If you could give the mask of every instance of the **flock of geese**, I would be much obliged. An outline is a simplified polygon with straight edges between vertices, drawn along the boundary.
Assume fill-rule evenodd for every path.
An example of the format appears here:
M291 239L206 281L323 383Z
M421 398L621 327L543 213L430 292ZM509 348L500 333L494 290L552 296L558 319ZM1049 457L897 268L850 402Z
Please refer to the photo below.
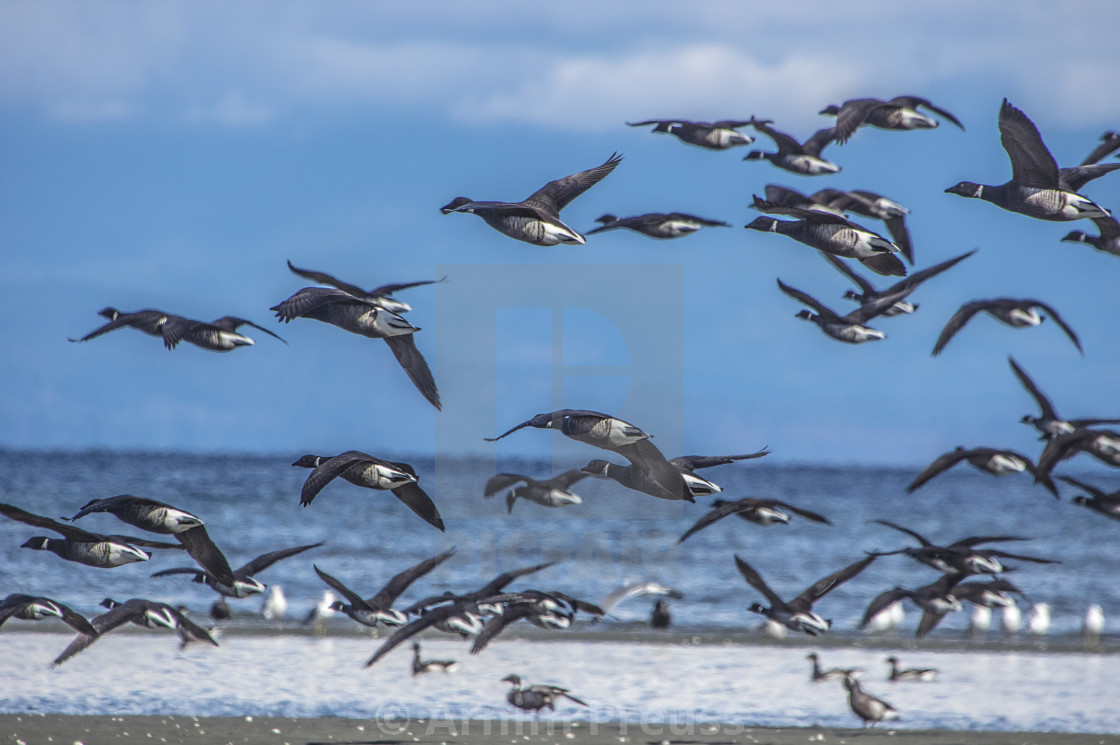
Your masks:
M922 284L970 257L974 250L909 274L916 257L903 206L874 192L825 189L809 195L772 184L752 204L762 213L745 228L783 235L816 250L860 289L845 296L860 306L844 316L778 278L779 290L810 309L798 314L841 342L861 343L885 337L867 324L877 317L912 313L917 306L906 299ZM652 582L628 587L597 605L555 589L508 589L511 584L551 565L541 564L506 572L470 593L445 591L398 609L394 605L409 587L452 556L454 548L404 569L369 597L314 564L314 571L338 598L327 606L364 626L395 628L364 664L369 667L411 640L413 674L454 669L454 660L423 660L415 635L430 628L472 639L471 654L478 654L517 620L556 631L569 628L579 613L599 619L624 598L644 595L659 597L650 622L662 628L671 623L667 598L681 597L679 592ZM906 600L923 611L916 636L931 634L943 617L968 602L981 609L1013 606L1020 589L1002 577L1005 560L1042 564L1056 560L980 546L1025 540L1023 536L970 536L949 542L930 539L905 526L878 519L880 526L910 538L918 545L867 554L813 583L794 597L774 590L744 557L733 556L736 568L760 599L748 608L782 630L817 636L833 624L813 609L827 594L885 555L902 554L934 570L938 578L923 587L889 589L870 601L859 628L869 631L891 627ZM277 549L234 569L196 514L152 499L127 494L88 502L62 522L1 503L0 514L56 536L31 536L23 546L93 567L111 568L148 560L151 551L184 551L196 564L157 571L155 577L186 576L213 589L223 602L264 592L265 586L256 576L275 563L316 549L321 543ZM768 455L768 449L740 455L666 457L640 427L609 414L565 408L533 416L489 440L497 441L526 429L550 430L606 453L583 467L551 477L498 473L483 488L485 498L504 493L509 513L519 499L553 509L581 503L574 485L590 476L660 499L692 502L722 490L700 471ZM997 122L1013 174L1006 184L992 186L963 181L945 191L1041 220L1093 220L1100 235L1076 231L1065 238L1120 256L1120 230L1108 211L1077 190L1120 165L1098 161L1120 148L1120 136L1110 132L1081 165L1059 169L1028 116L1004 100ZM835 174L841 168L821 155L828 145L845 143L861 127L906 130L937 127L939 117L964 129L954 115L922 98L903 96L888 100L860 99L823 109L837 120L802 142L758 119L713 122L654 120L632 123L706 149L723 150L753 143L748 127L772 140L778 152L753 151L744 156L802 175ZM289 265L292 274L314 282L271 307L280 322L310 318L368 338L384 340L418 391L438 410L442 406L434 376L414 340L417 329L404 317L412 307L394 297L399 291L443 280L389 284L366 290L323 272ZM1120 419L1062 419L1049 399L1013 358L1011 370L1036 402L1040 415L1023 417L1046 441L1038 459L996 448L960 448L937 458L907 488L911 492L962 461L995 475L1026 472L1057 498L1052 472L1057 464L1081 452L1120 468L1120 432L1096 428ZM440 212L474 214L505 236L536 245L581 244L587 239L560 219L562 209L617 168L622 159L617 153L597 167L550 182L521 202L478 201L458 196ZM60 618L78 635L50 664L56 667L125 623L175 630L183 641L218 645L211 631L193 622L182 608L138 598L103 602L106 612L89 620L56 599L13 593L0 603L0 620ZM354 450L335 455L303 455L291 466L309 469L298 503L307 508L338 477L365 489L389 491L428 526L445 530L436 502L424 491L412 466ZM108 322L76 341L85 342L126 326L162 339L168 350L185 341L208 350L227 352L254 343L237 330L246 325L284 340L248 319L227 316L208 323L150 309L127 313L109 307L99 312ZM1049 316L1080 350L1079 338L1051 306L1035 299L999 298L967 302L949 321L932 351L936 355L980 311L1015 327L1036 326ZM761 525L789 523L792 515L826 524L828 518L782 500L748 498L716 501L678 540L682 542L730 515ZM667 240L726 223L681 213L652 213L626 217L604 214L588 235L624 228ZM841 680L853 711L866 725L893 718L898 712L860 687L857 670L821 670L813 653L812 681ZM510 674L509 704L536 713L562 699L586 706L564 687L526 684ZM135 528L171 539L159 540L86 531L73 523L103 512ZM1086 493L1075 502L1120 520L1120 494L1058 475ZM850 265L852 259L875 274L901 278L888 289L878 289ZM930 680L936 670L899 670L892 656L890 680ZM849 220L848 213L883 221L891 239Z

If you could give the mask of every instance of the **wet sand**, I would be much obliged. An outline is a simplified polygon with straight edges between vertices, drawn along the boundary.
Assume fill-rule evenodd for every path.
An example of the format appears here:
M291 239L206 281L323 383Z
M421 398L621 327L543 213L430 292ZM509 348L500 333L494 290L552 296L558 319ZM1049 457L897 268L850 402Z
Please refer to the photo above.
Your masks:
M874 729L802 728L769 728L715 724L621 723L602 724L513 717L502 720L367 720L335 718L315 718L147 716L86 716L23 714L0 715L0 745L37 745L54 742L69 745L118 745L131 742L182 745L388 745L399 743L429 743L443 745L488 745L492 743L588 743L599 745L626 743L661 745L765 745L804 745L808 743L887 745L1120 745L1120 735L1109 734L916 730L894 729L880 725Z

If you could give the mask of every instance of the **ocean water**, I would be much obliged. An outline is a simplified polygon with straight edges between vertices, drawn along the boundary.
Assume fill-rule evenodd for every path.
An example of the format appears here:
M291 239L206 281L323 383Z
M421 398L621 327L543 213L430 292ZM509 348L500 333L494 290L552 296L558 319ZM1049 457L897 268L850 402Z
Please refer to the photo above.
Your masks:
M0 500L52 518L70 516L90 500L127 492L159 499L200 515L234 567L277 548L324 541L324 545L262 571L260 580L281 586L290 604L285 620L260 619L261 596L231 601L236 615L217 648L179 650L173 634L115 631L55 671L46 666L67 644L68 629L60 624L10 621L0 630L0 711L381 716L396 706L407 716L507 716L501 676L518 671L526 680L567 685L593 706L565 708L556 716L657 721L658 716L772 725L856 724L839 684L809 684L806 652L818 650L825 664L865 667L864 687L905 712L898 726L1119 732L1116 615L1120 613L1120 524L1071 503L1069 487L1059 502L1025 476L995 478L960 465L909 496L904 490L919 468L828 467L749 461L704 472L724 488L723 498L774 497L829 517L831 527L794 516L790 525L761 527L730 516L679 545L676 540L706 509L706 504L666 503L590 478L573 487L585 504L552 510L519 500L509 516L503 498L483 499L482 486L493 471L467 459L395 458L411 462L445 518L446 535L425 524L388 493L331 483L307 509L299 506L299 489L308 471L289 466L300 453L239 457L157 453L0 453ZM549 633L515 627L475 658L459 640L425 635L425 656L465 660L458 675L408 678L409 651L404 646L368 671L360 667L377 646L363 628L340 616L315 629L300 622L326 589L312 568L316 565L368 597L399 570L454 545L457 555L408 590L399 605L433 593L474 589L501 571L552 560L559 563L510 587L555 589L596 603L621 584L653 578L679 589L685 598L672 602L673 628L667 635L647 628L651 600L630 599L600 623ZM868 520L889 519L945 544L971 535L1014 535L1031 539L1002 545L1007 551L1060 560L1049 566L1009 560L1016 568L1006 575L1028 595L1021 607L1044 601L1052 607L1052 625L1046 636L1005 638L995 629L980 639L967 632L967 612L950 615L925 641L912 639L920 612L911 606L897 635L871 638L854 629L868 602L883 589L926 585L938 575L904 556L882 556L860 575L826 596L815 609L835 623L828 637L773 640L758 630L761 618L744 610L751 602L766 602L738 576L733 555L749 560L780 596L791 599L819 578L872 552L914 545L910 538ZM40 529L0 519L0 591L48 595L92 616L103 598L141 597L184 605L203 621L216 594L185 577L149 578L157 570L191 564L181 552L154 552L151 561L104 571L18 547ZM943 676L933 684L888 684L883 657L896 651L906 665L939 667ZM1110 623L1100 645L1086 648L1079 634L1088 604L1101 604ZM578 463L501 461L501 470L545 476ZM138 531L103 513L83 518L78 525L96 532L134 534ZM1101 469L1070 474L1112 490L1116 477Z

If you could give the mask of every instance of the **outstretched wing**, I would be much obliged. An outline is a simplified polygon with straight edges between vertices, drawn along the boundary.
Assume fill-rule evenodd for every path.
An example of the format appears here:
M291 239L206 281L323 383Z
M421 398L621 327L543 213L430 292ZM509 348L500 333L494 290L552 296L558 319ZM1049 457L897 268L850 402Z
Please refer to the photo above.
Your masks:
M931 356L938 356L951 339L978 312L993 307L993 301L983 300L964 303L950 319L939 336L932 351Z
M427 493L416 482L409 483L392 489L392 493L415 513L428 523L444 532L445 527L437 508Z
M607 161L597 167L568 176L548 183L524 201L532 206L544 209L556 214L577 197L612 172L622 159L621 155L614 153Z
M280 560L290 557L310 549L324 545L324 541L318 543L278 550L264 554L251 561L239 569L235 571L235 575L240 578L251 577L261 572Z
M416 580L432 571L440 564L455 554L456 549L454 547L438 555L428 558L397 574L373 597L369 600L369 604L377 608L387 608Z
M1013 174L1012 180L1022 186L1046 189L1059 189L1059 174L1056 162L1044 143L1034 123L1021 111L1004 99L999 115L999 126L1002 144L1011 162Z
M772 609L789 609L789 607L765 582L757 572L746 562L737 555L734 556L736 565L740 573L751 586L766 597Z
M385 337L384 340L391 349L397 360L415 386L430 403L439 411L442 407L438 390L431 371L425 359L416 346L412 333Z

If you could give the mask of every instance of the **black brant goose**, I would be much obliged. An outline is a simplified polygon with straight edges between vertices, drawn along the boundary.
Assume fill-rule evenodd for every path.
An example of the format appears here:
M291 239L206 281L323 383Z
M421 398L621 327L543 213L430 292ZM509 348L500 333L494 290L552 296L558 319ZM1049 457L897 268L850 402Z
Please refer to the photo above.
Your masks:
M770 137L778 148L778 152L772 153L755 150L744 156L743 160L767 160L777 167L795 173L805 175L815 175L834 174L842 170L840 166L822 158L820 152L835 139L835 129L831 127L818 130L802 144L788 134L776 130L769 126L772 122L768 120L752 120L751 124L757 131Z
M490 201L474 201L465 197L458 197L440 209L443 214L455 212L472 213L482 217L490 227L517 240L541 246L552 246L560 243L585 244L585 238L562 222L559 217L560 211L581 194L612 172L623 158L615 152L606 162L594 168L552 181L521 202L513 203Z
M0 515L39 528L44 528L63 535L61 539L36 536L22 544L22 548L50 551L63 559L99 568L112 568L131 563L147 561L151 556L141 548L164 549L183 549L183 545L141 539L127 536L95 534L48 518L32 514L12 505L0 504Z
M887 317L913 313L919 306L909 302L905 299L925 281L941 273L975 253L977 248L966 253L914 273L885 290L879 291L868 281L852 269L847 262L830 254L821 254L831 265L858 285L861 292L850 290L845 293L844 298L857 301L864 307L884 297L891 297L895 303L877 315Z
M415 581L430 572L455 553L453 548L438 555L426 559L406 569L392 577L378 593L368 599L364 599L337 579L321 570L318 566L314 566L315 571L322 580L341 595L347 602L337 601L331 604L331 609L343 613L360 624L374 628L380 625L391 626L401 626L408 622L407 614L392 607L397 598Z
M396 293L411 288L440 283L446 280L446 277L436 280L427 280L383 285L369 290L364 290L356 286L338 279L332 275L319 271L296 267L288 260L287 264L290 271L297 275L321 284L328 285L361 299L374 303L382 308L393 313L399 314L411 311L413 306L392 296Z
M1085 243L1104 253L1120 256L1120 223L1114 217L1097 217L1091 219L1097 227L1100 235L1093 236L1079 230L1071 231L1061 241Z
M843 680L843 684L848 692L849 705L853 713L857 715L863 722L863 727L872 726L884 720L899 719L899 711L884 701L863 691L854 675L848 673Z
M473 642L470 652L473 656L481 652L512 623L524 619L541 628L559 630L569 629L577 613L582 612L600 617L605 614L598 606L558 591L544 591L531 589L519 592L506 593L486 598L478 602L501 606L501 611L491 616Z
M653 238L662 239L678 238L698 231L704 227L730 227L729 223L699 217L683 213L648 213L642 215L619 218L611 214L606 214L595 220L603 225L585 233L589 235L615 229L626 228Z
M499 473L489 479L484 488L484 496L488 498L505 489L513 487L506 495L507 512L511 514L515 501L520 498L547 507L553 508L582 503L582 498L568 490L572 485L590 475L584 471L572 469L559 474L549 479L539 481L523 475L504 473Z
M819 655L814 652L807 655L806 658L812 662L811 682L817 683L841 679L850 674L856 674L861 671L856 668L835 668L822 669L819 664Z
M1101 144L1095 147L1085 159L1081 163L1082 166L1095 164L1108 155L1120 148L1120 133L1113 131L1108 131L1103 134L1100 139Z
M963 461L967 462L978 469L997 476L1027 471L1038 478L1040 471L1029 458L1013 451L983 447L968 449L958 446L955 450L941 455L922 471L907 488L906 492L911 493L936 476ZM1039 481L1057 498L1057 487L1046 477Z
M1089 454L1101 462L1114 467L1120 467L1120 432L1109 430L1097 430L1081 426L1070 433L1061 434L1049 440L1040 456L1036 469L1036 481L1045 483L1049 478L1049 474L1057 464L1082 452Z
M52 669L92 645L100 636L128 622L142 627L171 629L195 640L205 642L218 647L218 644L207 630L190 621L181 611L167 604L136 598L120 603L107 598L100 604L110 610L89 620L95 631L95 635L80 633L50 665Z
M887 334L864 324L870 320L893 308L895 304L893 297L881 298L862 305L845 316L841 316L807 293L785 284L778 278L777 283L783 293L814 309L816 313L803 309L794 316L814 323L827 335L836 340L851 344L856 344L885 339Z
M207 572L191 568L173 568L153 573L150 577L160 577L178 574L193 574L193 581L205 584L224 597L243 598L250 595L264 592L265 586L254 576L281 560L323 545L323 541L318 543L277 550L262 555L234 571L234 581L231 586L219 581Z
M747 521L766 526L777 523L789 524L790 516L781 510L783 508L808 519L818 522L831 525L830 521L822 515L794 506L781 500L752 498L748 497L734 501L715 500L712 504L712 510L703 516L678 539L678 544L701 530L730 515L734 514Z
M785 207L768 202L755 195L753 206L763 212L794 217L794 221L782 221L762 215L744 227L750 230L779 233L818 250L841 257L857 259L877 274L889 276L906 276L906 270L902 261L895 255L899 248L872 231L836 215L819 211Z
M419 486L415 470L408 464L383 460L359 451L349 451L335 456L303 455L292 466L314 469L303 484L300 505L307 507L325 486L339 476L355 485L374 490L388 490L417 515L430 524L443 531L445 527L437 508L427 493Z
M769 450L764 448L754 453L724 456L700 456L696 455L682 456L668 460L669 464L678 470L693 498L722 492L722 487L696 474L695 470L729 464L736 461L758 458L769 454ZM626 487L661 498L664 492L660 481L651 477L649 471L639 467L618 465L604 460L595 459L581 469L586 473L601 478L608 478Z
M1087 492L1089 496L1081 495L1075 496L1072 501L1078 504L1094 510L1114 519L1120 520L1120 490L1112 493L1107 493L1098 488L1067 476L1059 476L1058 478L1070 484Z
M1085 183L1118 168L1120 164L1096 164L1059 169L1032 121L1021 111L1004 99L999 116L1001 142L1011 162L1013 178L1005 184L994 186L963 181L944 191L968 198L982 199L1006 210L1042 220L1062 221L1109 216L1108 211L1077 192Z
M982 311L987 313L1001 322L1014 328L1037 327L1046 319L1040 312L1044 312L1063 330L1080 352L1084 353L1077 335L1052 307L1038 300L1032 299L997 298L986 300L978 300L965 303L950 319L939 336L931 354L936 357L973 316Z
M109 319L107 323L79 339L69 338L70 342L85 342L120 328L130 327L152 336L163 338L163 326L170 319L187 320L180 317L157 310L148 309L130 313L124 313L112 307L106 307L97 313L102 316Z
M421 645L415 641L412 645L413 653L413 657L411 668L413 676L439 671L444 672L453 672L458 668L459 664L456 660L423 660L421 656Z
M219 352L227 352L242 346L250 346L256 344L252 339L237 332L238 328L243 325L249 325L287 344L285 340L271 331L243 318L226 316L209 323L175 316L167 319L162 325L162 335L167 349L175 349L182 340L207 350Z
M873 599L866 610L858 627L861 631L886 608L905 598L909 599L922 609L923 613L915 635L917 639L923 638L931 632L948 612L960 611L963 607L957 597L953 594L953 590L967 575L962 573L944 575L933 583L913 590L896 587L880 594Z
M231 585L234 580L233 572L224 556L208 535L203 521L195 515L156 500L126 494L108 498L90 501L69 520L75 521L89 514L104 512L112 514L122 521L144 530L161 534L172 534L204 570L224 584Z
M749 120L723 120L715 122L697 122L685 120L651 120L639 122L627 122L628 126L636 127L641 126L656 125L651 132L669 134L675 136L684 143L715 150L723 150L753 143L754 139L736 129L755 123L753 117Z
M1025 389L1031 394L1040 410L1040 416L1024 415L1020 421L1035 427L1042 435L1042 439L1050 439L1064 433L1071 433L1079 427L1085 427L1103 424L1120 424L1120 419L1074 419L1066 420L1059 417L1051 401L1038 387L1033 380L1021 367L1013 357L1009 356L1009 362L1014 372Z
M512 673L501 680L511 683L512 687L506 696L511 705L526 711L532 711L538 716L541 709L546 707L551 710L555 710L554 703L558 698L566 698L581 706L589 706L585 702L571 695L568 689L557 686L542 684L523 686L520 677Z
M836 139L839 144L844 144L861 125L867 125L886 130L936 129L940 124L937 120L918 111L919 108L926 108L948 120L964 130L964 126L953 114L920 97L903 95L886 101L870 98L848 100L839 106L829 105L819 112L821 115L836 116Z
M879 551L880 555L906 554L917 561L945 574L962 573L968 575L984 573L993 574L1003 572L1004 568L998 559L999 557L1019 559L1036 563L1060 563L1051 560L1018 555L991 549L974 549L976 545L983 543L1029 540L1025 538L1014 536L973 536L958 540L947 546L938 546L916 532L886 520L873 520L871 521L907 534L914 538L921 544L919 548L907 548L889 552Z
M36 621L51 617L60 619L79 633L94 636L99 633L85 617L63 604L50 598L13 593L4 598L0 603L0 627L10 618Z
M771 589L754 569L737 555L735 557L736 565L747 583L767 598L771 605L768 609L756 603L747 608L794 631L800 631L813 636L826 632L833 622L812 611L813 604L829 592L858 574L878 557L872 553L863 559L827 576L816 582L791 601L785 602Z

